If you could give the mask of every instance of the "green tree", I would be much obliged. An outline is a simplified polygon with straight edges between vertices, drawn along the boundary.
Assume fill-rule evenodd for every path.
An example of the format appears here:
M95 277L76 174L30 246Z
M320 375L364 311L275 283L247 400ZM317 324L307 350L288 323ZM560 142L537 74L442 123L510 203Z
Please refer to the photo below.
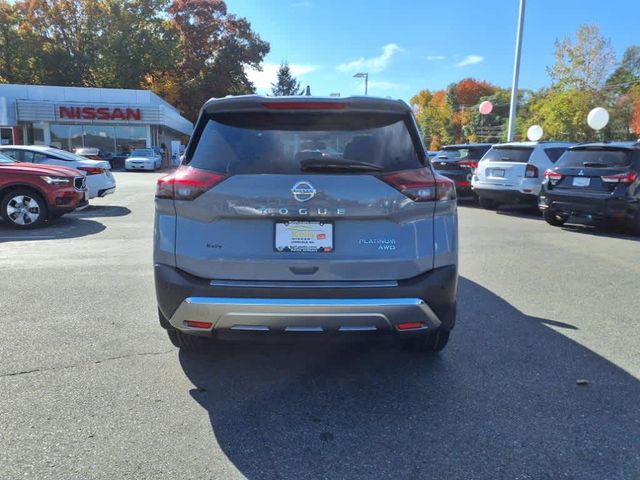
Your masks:
M595 138L594 131L589 128L586 121L589 111L596 106L596 96L590 90L566 89L550 89L543 94L536 96L529 107L530 113L529 121L521 124L523 138L526 138L526 129L533 124L538 124L543 127L545 139L576 141L586 141Z
M202 103L211 97L254 92L254 87L245 74L245 67L258 68L270 46L256 34L247 20L229 13L224 0L17 0L14 4L0 0L0 82L35 83L68 86L91 86L125 88L150 88L175 104L188 117L194 120Z
M271 84L271 94L274 96L279 96L302 95L304 91L301 87L301 85L293 75L287 62L285 60L278 69L276 82Z
M607 80L606 87L619 94L626 93L636 85L640 84L640 46L634 45L627 48L624 53L621 63Z
M16 83L22 81L21 72L24 68L23 64L25 59L23 45L20 40L18 31L20 20L19 13L13 4L0 0L0 82Z
M179 57L178 45L179 33L169 21L158 13L167 8L168 4L167 0L105 0L102 5L108 24L100 34L99 54L90 67L83 83L98 86L107 86L115 88L139 88L151 71L158 75L164 75L174 69Z
M615 64L615 52L609 39L603 38L597 25L584 24L580 26L577 32L575 41L569 38L555 41L555 64L547 70L556 88L598 91L602 87Z

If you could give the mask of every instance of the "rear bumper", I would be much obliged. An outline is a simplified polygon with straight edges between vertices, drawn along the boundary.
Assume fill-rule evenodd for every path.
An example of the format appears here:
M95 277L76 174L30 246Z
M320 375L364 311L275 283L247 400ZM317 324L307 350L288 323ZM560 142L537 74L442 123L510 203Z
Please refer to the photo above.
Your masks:
M104 197L108 195L112 194L115 192L116 188L114 185L113 187L102 189L98 191L98 197Z
M140 164L128 163L130 164L125 163L125 169L128 170L146 170L150 171L155 170L155 165L153 164Z
M512 204L518 203L535 205L538 198L536 194L524 193L518 190L508 189L502 189L498 190L479 188L473 188L474 192L477 194L479 198L484 199L492 200L497 203Z
M455 266L442 267L414 278L397 282L395 286L371 286L323 288L317 284L307 287L301 282L297 287L261 286L255 282L242 286L213 286L210 282L165 265L155 264L156 291L159 308L169 323L162 326L194 334L209 335L214 332L303 332L332 333L362 331L395 332L402 334L424 334L440 327L450 331L454 326L456 315L457 271ZM210 329L196 329L186 326L185 319L212 323ZM405 322L420 322L422 327L401 333L396 326Z
M456 190L459 196L472 195L471 182L473 174L471 170L465 171L457 171L439 170L435 169L437 173L446 177L454 181Z
M541 193L538 205L541 211L549 210L560 215L571 216L584 216L591 217L633 221L640 210L640 204L637 200L620 198L600 198L578 197L573 196L569 197L551 194L545 192Z

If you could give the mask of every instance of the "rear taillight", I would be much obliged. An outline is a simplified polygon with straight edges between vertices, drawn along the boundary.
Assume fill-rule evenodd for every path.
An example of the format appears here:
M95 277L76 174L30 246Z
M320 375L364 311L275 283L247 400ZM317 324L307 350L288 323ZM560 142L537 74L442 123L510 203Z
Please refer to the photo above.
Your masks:
M548 169L544 172L544 177L551 185L555 185L562 179L563 175L555 171Z
M527 164L526 166L525 173L525 178L538 178L539 176L539 171L537 167L531 164Z
M87 175L98 175L104 173L104 169L96 167L79 167L76 169L86 172Z
M635 182L638 178L638 173L634 171L630 171L625 173L613 175L606 176L602 176L601 178L603 182L612 183L619 183L630 184Z
M457 165L464 168L469 168L473 170L477 169L478 163L479 162L472 160L461 160L457 162Z
M381 177L384 181L414 201L421 202L439 200L451 200L456 198L455 189L455 185L453 181L443 176L434 176L432 172L426 168L422 169L403 171L385 175Z
M223 181L226 177L220 174L198 169L188 166L181 166L173 173L167 176L161 178L157 180L156 198L160 198L178 200L193 200L216 185Z

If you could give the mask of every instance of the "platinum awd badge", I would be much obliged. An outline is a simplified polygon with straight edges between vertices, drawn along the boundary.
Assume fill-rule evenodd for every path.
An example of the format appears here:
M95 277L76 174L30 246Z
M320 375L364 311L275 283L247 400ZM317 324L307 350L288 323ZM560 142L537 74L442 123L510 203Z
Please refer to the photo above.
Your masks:
M317 192L311 183L307 181L299 181L292 187L291 192L294 199L300 202L305 202L313 198Z

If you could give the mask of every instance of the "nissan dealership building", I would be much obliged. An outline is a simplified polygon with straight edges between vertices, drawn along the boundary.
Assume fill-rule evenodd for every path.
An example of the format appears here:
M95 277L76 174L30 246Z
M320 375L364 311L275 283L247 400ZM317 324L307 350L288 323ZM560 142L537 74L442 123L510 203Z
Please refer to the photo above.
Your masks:
M119 155L129 152L133 148L165 145L170 149L173 142L180 141L183 145L192 133L192 123L180 115L179 111L151 91L122 89L0 84L0 144L26 144L49 145L71 151L81 147L91 147L98 148L107 155Z

